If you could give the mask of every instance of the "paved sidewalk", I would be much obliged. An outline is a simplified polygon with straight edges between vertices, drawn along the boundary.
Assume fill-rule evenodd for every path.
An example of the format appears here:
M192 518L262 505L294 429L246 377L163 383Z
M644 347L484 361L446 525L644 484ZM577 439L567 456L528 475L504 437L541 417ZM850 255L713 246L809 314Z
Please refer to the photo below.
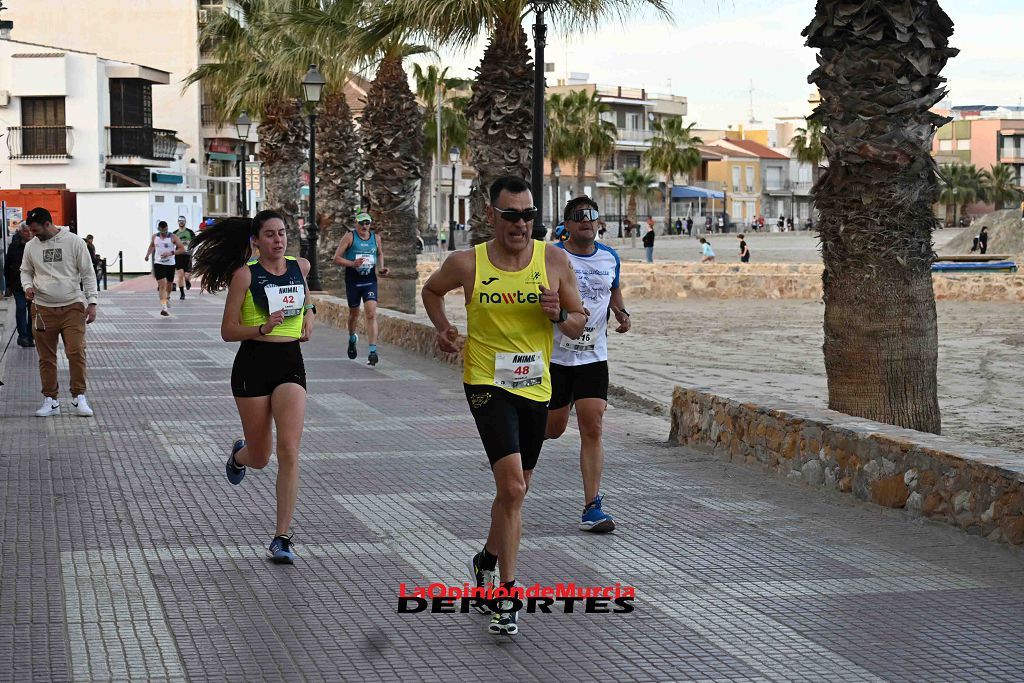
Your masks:
M455 371L387 346L376 369L344 358L342 333L322 327L304 348L310 393L295 534L300 561L293 567L270 566L262 556L273 529L274 465L231 488L222 475L227 448L241 430L227 383L235 346L219 341L220 298L210 296L173 303L171 319L160 319L154 293L106 293L89 336L90 398L97 417L32 418L40 399L34 350L11 348L0 388L0 475L3 515L0 561L0 681L65 680L720 681L1019 681L1024 653L1024 555L940 527L906 521L896 514L846 503L666 444L667 421L612 408L608 418L607 506L621 526L612 536L589 536L575 530L581 502L576 431L546 446L526 506L520 577L529 583L633 584L639 594L632 614L523 614L519 637L496 639L486 633L486 618L476 614L397 615L397 585L463 581L465 560L482 545L493 484Z

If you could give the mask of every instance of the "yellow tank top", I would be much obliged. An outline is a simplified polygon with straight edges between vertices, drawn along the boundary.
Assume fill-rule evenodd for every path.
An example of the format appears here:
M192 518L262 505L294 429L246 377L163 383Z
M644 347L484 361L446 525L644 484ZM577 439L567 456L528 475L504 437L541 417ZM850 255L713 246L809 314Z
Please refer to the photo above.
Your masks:
M302 334L305 298L305 281L302 275L300 266L294 257L286 256L287 271L281 276L270 273L260 265L256 258L246 262L250 269L251 283L246 292L241 311L241 321L243 325L258 326L268 321L270 310L284 310L285 314L284 322L277 326L265 335L299 339Z
M531 262L523 270L512 272L500 270L493 266L488 257L486 243L475 246L476 271L472 295L467 305L468 327L464 356L464 383L474 385L494 385L531 400L546 402L551 398L551 384L549 368L553 341L553 325L540 307L540 286L548 287L544 241L534 241Z

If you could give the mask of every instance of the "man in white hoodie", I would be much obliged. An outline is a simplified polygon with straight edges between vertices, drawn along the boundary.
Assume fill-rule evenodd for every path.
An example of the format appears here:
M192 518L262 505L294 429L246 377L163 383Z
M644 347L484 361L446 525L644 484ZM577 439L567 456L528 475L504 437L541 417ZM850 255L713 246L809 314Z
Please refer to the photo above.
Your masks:
M39 366L44 402L35 415L43 417L60 414L56 357L59 337L63 339L70 370L72 406L75 415L91 417L93 412L86 399L86 366L85 337L86 325L96 319L98 294L94 269L85 242L67 229L54 226L49 211L43 208L35 208L29 212L25 220L34 238L26 244L20 270L21 282L27 300L32 302L33 313L31 321L39 359Z

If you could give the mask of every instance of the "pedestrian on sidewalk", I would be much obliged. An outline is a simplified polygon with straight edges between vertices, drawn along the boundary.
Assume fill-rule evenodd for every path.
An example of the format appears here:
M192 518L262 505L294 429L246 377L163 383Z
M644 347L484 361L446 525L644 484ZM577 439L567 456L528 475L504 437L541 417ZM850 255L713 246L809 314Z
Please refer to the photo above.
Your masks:
M978 244L980 253L983 255L987 253L988 238L989 238L987 226L982 226L978 236Z
M464 389L493 474L496 492L492 505L490 529L483 549L469 560L471 575L476 587L487 587L499 573L503 589L516 592L516 565L522 531L522 507L543 443L551 391L550 365L554 329L557 325L571 340L581 336L587 319L574 273L563 248L531 238L531 226L538 213L528 183L517 177L506 176L498 178L489 188L486 215L495 235L490 241L451 254L431 276L421 291L424 307L437 332L438 349L449 354L459 351L459 333L446 316L444 297L448 292L463 288L467 313L467 337L464 353ZM500 600L488 627L489 633L511 635L518 632L517 613L512 600Z
M20 279L25 298L33 304L32 326L39 362L39 368L44 400L36 415L42 417L60 415L57 357L58 339L63 340L70 371L72 406L74 414L85 417L93 416L93 412L86 399L86 325L96 320L98 293L95 275L85 241L69 230L53 225L51 214L45 208L34 208L27 214L25 221L34 237L25 245L20 271Z
M711 247L711 244L703 237L700 238L701 252L702 254L701 263L715 263L715 255Z
M692 236L693 227L694 223L693 218L688 216L686 220L686 228L687 236L690 237Z
M750 260L750 253L749 248L745 240L744 234L740 234L737 236L740 241L740 247L739 245L740 255L740 259L742 263L748 263Z
M23 221L12 238L7 250L4 270L8 292L15 298L15 319L17 334L17 344L21 347L35 347L30 321L28 301L21 283L20 269L26 244L32 239L32 234L27 223Z
M647 263L653 263L653 257L655 236L654 225L649 223L646 231L642 239L645 252L645 258Z
M96 277L97 281L97 289L99 289L100 283L100 273L101 257L96 252L93 235L90 234L86 236L85 240Z
M574 272L588 317L583 334L572 340L556 327L550 369L553 394L549 403L545 439L557 439L566 431L571 407L575 408L581 443L579 459L584 488L584 505L578 529L596 533L605 533L616 529L611 515L603 511L600 489L604 463L604 452L602 440L603 420L607 406L609 377L607 341L610 315L614 314L617 324L616 333L629 332L631 324L619 284L621 259L614 249L595 242L594 222L599 216L597 204L590 197L580 196L569 201L563 212L570 238L559 246L565 250Z
M371 229L372 219L368 212L360 211L356 216L356 226L354 231L350 230L343 236L333 256L334 263L345 268L345 280L348 309L348 328L349 336L347 352L348 358L354 359L358 356L356 331L361 305L364 310L364 319L368 340L368 365L375 366L379 361L377 343L378 331L377 314L378 292L378 276L387 277L390 269L385 268L381 237Z
M180 294L180 301L186 298L185 291L191 288L192 262L192 256L189 251L191 242L195 237L195 232L187 227L187 220L185 216L179 216L177 220L178 227L174 234L183 245L184 252L175 255L175 266L177 281L177 287Z
M683 226L683 222L681 218L677 218L674 225L675 228L675 232L678 236L682 234Z
M221 337L228 342L240 342L231 373L231 387L243 428L244 438L235 441L224 469L231 485L240 485L248 467L263 469L269 462L273 448L272 427L276 428L278 460L276 530L266 554L273 563L294 564L295 556L290 529L298 493L299 479L299 454L306 404L306 376L300 344L311 337L316 309L309 302L307 280L309 261L285 255L287 240L284 218L275 211L263 210L250 219L241 217L224 219L194 238L194 267L204 289L213 292L228 286L221 326ZM255 247L259 258L250 258Z

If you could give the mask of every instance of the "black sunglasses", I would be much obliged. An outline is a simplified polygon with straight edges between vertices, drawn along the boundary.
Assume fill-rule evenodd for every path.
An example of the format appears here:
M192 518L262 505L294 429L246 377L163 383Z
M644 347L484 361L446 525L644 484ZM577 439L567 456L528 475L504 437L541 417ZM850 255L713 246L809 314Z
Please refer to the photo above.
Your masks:
M371 221L359 221L358 225L363 226L370 225L371 223Z
M525 222L533 221L537 215L538 211L537 207L531 207L521 211L512 209L501 209L496 207L492 207L503 219L511 223L516 223L521 220Z
M598 210L593 208L576 209L570 214L569 219L575 222L579 222L588 221L592 222L597 221L600 215Z

